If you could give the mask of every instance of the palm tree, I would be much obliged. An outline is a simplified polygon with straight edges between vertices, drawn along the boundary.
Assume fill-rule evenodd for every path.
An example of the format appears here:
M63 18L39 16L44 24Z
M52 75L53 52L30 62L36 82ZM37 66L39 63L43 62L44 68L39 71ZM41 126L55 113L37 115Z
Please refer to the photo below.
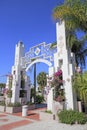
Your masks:
M84 38L80 39L80 40L76 38L73 43L71 50L75 55L75 58L77 66L80 64L81 66L85 65L85 58L87 55L86 41Z
M5 83L0 83L1 92L3 88L4 89L6 86L6 84Z
M34 65L34 103L36 103L36 62Z
M34 63L34 65L28 70L32 71L34 68L34 103L36 103L36 63ZM32 61L31 62L35 61L37 59L34 58L30 60Z
M46 74L45 72L42 72L38 74L37 78L37 82L39 86L40 86L42 91L42 96L43 94L43 90L46 85L47 85L47 81Z
M79 64L83 65L85 62L85 57L87 54L87 49L85 45L85 41L87 40L87 23L86 25L87 21L87 0L65 0L64 4L56 7L53 11L53 15L56 20L58 19L63 20L65 20L66 32L66 41L68 49L70 47L72 51L73 52L75 53L77 65ZM77 34L78 30L84 31L84 35L83 39L78 39Z
M5 88L6 84L4 83L0 83L0 87L3 88Z
M76 29L80 29L86 31L87 29L87 0L65 0L64 4L56 7L54 8L53 13L54 18L57 19L65 20L66 22L66 27L67 27L71 29L71 28Z
M85 108L87 108L87 72L85 72L82 74L76 73L76 74L73 79L73 89L75 90L77 94L77 98L82 101L84 102L85 106ZM85 110L86 110L87 109L85 109Z

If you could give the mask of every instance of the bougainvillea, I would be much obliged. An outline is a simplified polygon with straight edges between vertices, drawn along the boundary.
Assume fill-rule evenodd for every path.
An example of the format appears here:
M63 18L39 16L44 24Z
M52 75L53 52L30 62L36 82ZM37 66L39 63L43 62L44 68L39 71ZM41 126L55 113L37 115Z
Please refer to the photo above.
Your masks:
M59 70L55 73L54 74L55 77L62 75L62 70Z
M58 70L58 71L54 73L53 79L51 83L51 85L52 87L57 86L59 86L63 84L62 75L62 70Z
M59 98L61 97L65 97L63 96L64 94L63 90L61 90L61 85L62 87L64 82L63 79L62 74L62 70L58 70L58 71L54 73L53 78L51 82L51 86L54 87L54 98L55 100L60 102L61 101L63 100L61 99Z

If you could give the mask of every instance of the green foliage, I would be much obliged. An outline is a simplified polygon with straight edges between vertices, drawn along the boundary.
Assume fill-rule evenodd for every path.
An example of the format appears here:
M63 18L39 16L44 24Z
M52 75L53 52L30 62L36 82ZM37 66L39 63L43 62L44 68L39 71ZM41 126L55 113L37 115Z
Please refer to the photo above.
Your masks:
M73 78L73 88L76 92L77 93L77 97L83 101L84 101L84 102L87 107L87 72L85 72L82 74L77 73Z
M13 97L12 96L12 90L9 89L7 92L8 99L9 98Z
M10 102L10 104L9 102L7 106L9 107L13 107L14 105L14 104Z
M40 87L42 91L42 96L43 94L43 90L44 88L47 84L47 80L46 73L44 72L42 72L38 74L37 78L37 82Z
M6 84L4 83L0 83L0 88L5 88Z
M56 47L57 47L57 42L55 42L51 44L50 48L52 49Z
M15 107L20 107L21 105L21 103L17 102L16 102L12 105Z
M23 71L21 71L21 88L24 89L25 85L25 81Z
M30 98L32 99L33 96L34 98L34 88L31 88L31 94Z
M21 88L23 89L25 86L25 80L23 79L21 79Z
M32 105L35 104L29 101L25 104L28 105Z
M43 102L44 101L44 97L41 95L36 95L36 103L39 104Z
M85 57L87 54L87 49L86 45L87 37L87 1L85 0L81 1L83 0L65 0L65 2L61 5L58 6L54 8L53 12L53 16L56 20L61 19L59 20L63 20L65 21L66 31L66 39L67 47L72 49L72 52L76 53L75 54L76 63L79 64L79 62L82 66L82 64L85 65ZM77 34L78 30L81 30L79 31L84 32L84 36L78 39Z
M79 124L85 124L87 122L87 118L85 114L83 113L71 110L64 110L59 113L58 114L58 115L60 122L68 124L75 124L77 122Z
M26 92L25 90L20 90L20 97L24 97L24 96Z
M52 114L52 111L51 110L47 110L44 112L51 114Z
M9 89L13 88L12 87L12 79L9 79Z
M1 101L0 104L1 106L5 106L5 101Z
M67 21L68 26L69 26L73 27L77 29L78 28L85 30L87 30L87 24L86 26L87 18L87 12L86 14L87 10L87 1L85 0L86 1L78 0L72 0L68 1L70 0L65 0L65 1L62 5L58 6L55 8L54 9L53 15L55 19L63 19Z
M20 107L22 105L18 102L12 103L10 102L8 105L8 107Z
M60 70L59 69L56 73L55 72L51 82L51 87L54 87L53 94L53 99L60 102L64 100L65 99L64 96L64 90L60 88L62 87L60 86L63 86L63 82L64 82L62 79L62 71Z
M44 72L42 72L38 74L37 79L37 83L41 86L43 87L46 86L47 82L46 73Z

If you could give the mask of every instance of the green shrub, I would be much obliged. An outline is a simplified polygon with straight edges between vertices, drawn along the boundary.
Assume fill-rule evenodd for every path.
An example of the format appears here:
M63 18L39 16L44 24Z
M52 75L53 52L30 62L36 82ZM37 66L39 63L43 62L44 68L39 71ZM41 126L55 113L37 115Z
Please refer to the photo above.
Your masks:
M33 105L34 103L28 101L26 104L27 105Z
M10 103L9 102L8 107L20 107L22 105L18 102L14 102L16 103Z
M60 122L68 124L75 124L77 122L79 124L85 124L87 122L87 118L85 114L83 113L71 110L64 110L59 113L58 114L58 115Z
M15 107L20 107L21 105L21 103L20 102L16 102L12 105Z
M51 110L47 110L44 112L51 114L52 114L52 111Z
M75 114L76 120L78 123L79 124L85 124L87 121L87 117L84 113L80 112L76 112Z
M9 107L13 107L14 104L12 103L8 103L7 106Z
M12 90L9 89L7 94L9 99L10 98L12 97Z
M43 102L44 101L44 97L41 95L36 95L36 103L39 104Z
M0 104L1 106L5 106L5 101L1 101Z

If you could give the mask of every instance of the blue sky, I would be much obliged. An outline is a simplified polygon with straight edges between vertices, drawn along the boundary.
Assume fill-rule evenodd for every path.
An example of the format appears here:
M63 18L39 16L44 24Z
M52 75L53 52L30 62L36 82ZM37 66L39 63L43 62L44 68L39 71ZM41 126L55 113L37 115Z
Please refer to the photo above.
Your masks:
M14 58L15 46L20 39L24 44L25 46L25 51L26 53L29 49L31 47L38 44L39 43L44 42L48 43L56 41L56 30L55 21L52 16L53 8L63 1L64 0L0 0L0 64L0 75L4 75L11 71L11 68L14 63ZM43 64L39 65L41 71L46 70L47 72L48 67L45 65L44 67L40 67L44 65L41 65ZM4 82L6 81L6 77L0 77L0 82Z

